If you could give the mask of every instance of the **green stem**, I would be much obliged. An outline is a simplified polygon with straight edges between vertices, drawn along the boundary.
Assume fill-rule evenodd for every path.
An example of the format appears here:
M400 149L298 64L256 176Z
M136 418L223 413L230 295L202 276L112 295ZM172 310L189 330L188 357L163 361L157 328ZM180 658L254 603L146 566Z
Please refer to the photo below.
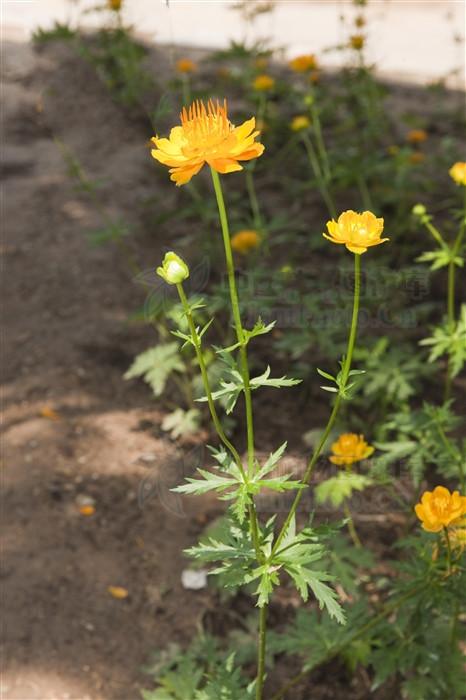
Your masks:
M429 583L425 583L415 587L402 596L397 600L385 605L379 614L374 617L367 623L361 627L352 634L343 642L334 649L329 651L327 655L316 664L298 674L285 685L278 693L273 696L272 700L282 700L286 693L295 686L316 668L330 661L340 654L345 648L361 637L373 628L382 620L389 615L407 600L428 587Z
M314 91L312 89L309 94L312 99L310 106L310 111L312 123L316 139L317 149L322 160L324 176L327 182L331 180L331 173L327 151L323 137L320 119L315 103Z
M348 521L347 526L348 524L348 530L350 534L352 540L356 548L360 549L362 547L362 543L357 533L351 513L349 508L345 503L344 508L344 512L346 517Z
M456 268L455 259L461 249L462 243L466 228L466 186L465 189L465 197L463 217L458 234L451 248L451 255L448 267L448 281L447 304L447 319L449 328L453 329L456 317L455 310L455 278ZM451 362L449 360L447 368L447 375L445 389L445 402L451 396L452 372Z
M448 528L444 526L443 528L447 547L447 570L448 574L451 574L452 566L452 552L450 538L448 530Z
M324 447L335 422L340 406L342 398L349 376L356 337L359 310L360 294L361 266L360 255L355 254L354 257L355 264L354 275L355 282L352 317L347 349L342 371L340 389L326 427L316 449L313 454L309 462L302 480L302 484L308 484L314 467ZM297 492L287 517L273 546L270 558L272 560L277 551L281 541L285 535L292 520L296 513L299 504L303 495L304 489L302 489Z
M216 196L222 231L224 245L231 302L234 322L239 349L241 367L241 371L244 387L247 429L248 469L250 475L252 475L254 468L254 433L251 392L249 370L245 340L241 319L234 267L233 256L231 246L228 222L223 193L219 176L215 169L211 168L212 179Z
M264 605L259 612L259 628L258 651L257 679L256 682L256 700L262 700L263 687L265 678L265 662L266 640L267 605Z
M370 211L374 211L372 201L368 187L364 177L359 171L357 177L358 186L360 191L363 204L364 208Z
M190 80L188 75L184 74L181 77L182 83L182 87L183 103L187 108L191 103L191 97Z
M244 469L239 453L226 435L221 424L212 395L207 369L202 351L201 340L197 331L188 301L184 292L182 284L177 284L177 289L188 323L196 355L200 369L209 409L218 436L223 443L231 453L246 484L249 478ZM257 558L260 561L262 557L260 547L257 516L254 503L253 501L249 506L249 511L252 537Z
M308 155L309 161L315 177L317 181L319 190L326 204L331 217L334 219L336 218L336 209L327 185L326 180L322 172L317 155L309 135L303 131L302 134L302 140L305 146Z
M254 181L253 171L246 167L246 185L250 202L250 204L253 216L254 227L260 231L264 230L263 229L263 223L259 205L256 193Z

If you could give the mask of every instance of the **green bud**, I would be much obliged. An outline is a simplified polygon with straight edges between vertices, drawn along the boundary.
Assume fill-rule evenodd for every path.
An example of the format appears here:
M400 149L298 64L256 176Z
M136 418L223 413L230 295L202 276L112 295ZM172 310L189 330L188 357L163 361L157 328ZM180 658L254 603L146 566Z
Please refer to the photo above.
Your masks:
M426 207L422 204L417 204L412 208L412 213L416 216L423 217L426 213Z
M189 269L185 262L174 252L168 252L165 256L161 267L158 267L156 271L167 283L172 285L181 283L189 277Z
M304 102L306 106L311 106L314 102L314 97L311 95L309 94L304 97Z

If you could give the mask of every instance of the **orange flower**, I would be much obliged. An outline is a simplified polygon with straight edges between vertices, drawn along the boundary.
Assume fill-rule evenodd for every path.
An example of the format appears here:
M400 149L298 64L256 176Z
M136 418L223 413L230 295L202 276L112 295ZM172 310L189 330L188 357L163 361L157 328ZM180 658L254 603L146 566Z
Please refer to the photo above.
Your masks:
M357 34L359 35L354 35L350 37L350 45L353 49L357 50L361 50L364 46L365 42L365 37L362 35Z
M466 497L460 495L458 491L450 493L448 489L442 486L438 486L431 492L427 491L422 495L420 503L416 504L415 511L417 517L421 520L423 529L429 532L440 532L443 528L455 525L460 524L462 519L466 514Z
M457 162L450 168L449 173L453 180L459 185L466 186L466 162Z
M122 0L108 0L108 8L114 11L117 12L121 9L122 4Z
M233 250L243 255L245 255L257 248L260 244L260 235L254 230L242 230L233 235L231 241L231 246Z
M318 66L317 60L314 54L306 54L298 56L290 61L289 65L292 70L298 73L304 73L309 71L316 70Z
M422 129L413 129L408 132L406 136L406 140L410 143L414 144L418 144L423 142L427 140L428 136L427 132Z
M275 85L275 80L270 76L266 74L262 74L257 76L253 82L253 88L258 91L268 91L273 89Z
M347 433L339 436L338 440L331 445L331 450L333 454L329 459L333 463L340 466L347 466L367 458L374 452L374 447L368 445L363 436L352 433Z
M186 58L181 58L176 63L176 69L178 73L185 74L194 73L197 69L197 64L191 60Z
M344 244L348 250L356 254L361 254L367 251L367 248L378 245L390 239L380 237L384 227L384 222L383 218L377 218L371 211L366 211L361 214L348 210L339 215L337 223L333 220L327 222L328 235L324 233L323 236L332 242L338 244Z
M172 128L169 138L154 137L152 141L156 147L151 151L152 157L170 168L171 179L179 186L188 183L202 168L206 163L219 173L228 173L243 170L238 161L246 161L259 157L264 152L264 146L254 141L260 132L255 130L255 121L254 116L237 128L228 120L226 99L223 106L209 101L207 109L202 101L194 102L187 111L184 107L180 117L182 125Z

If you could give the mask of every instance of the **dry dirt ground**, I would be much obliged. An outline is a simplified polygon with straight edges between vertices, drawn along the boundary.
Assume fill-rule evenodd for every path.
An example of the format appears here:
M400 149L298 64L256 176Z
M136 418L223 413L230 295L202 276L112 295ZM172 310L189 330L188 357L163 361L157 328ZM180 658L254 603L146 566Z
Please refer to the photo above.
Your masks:
M4 86L3 222L9 225L1 247L4 264L3 405L3 549L2 554L3 652L2 697L6 700L99 700L135 700L144 677L139 670L150 650L170 640L186 640L195 628L207 594L183 591L179 576L186 563L180 550L194 540L206 518L201 510L181 518L157 493L159 482L180 456L175 446L158 428L162 414L143 385L121 381L134 355L151 341L150 331L127 323L128 316L142 303L141 290L133 282L124 262L111 247L91 248L83 232L99 225L93 206L74 190L54 138L64 139L92 175L103 181L99 199L115 214L131 212L134 202L150 194L154 173L140 129L131 129L121 109L115 105L90 68L66 47L54 46L39 55L26 45L3 44ZM78 506L88 497L95 501L95 515L82 516ZM113 599L106 587L123 586L130 592L126 600ZM157 262L160 255L156 242L147 240L148 264ZM139 500L143 488L153 497Z

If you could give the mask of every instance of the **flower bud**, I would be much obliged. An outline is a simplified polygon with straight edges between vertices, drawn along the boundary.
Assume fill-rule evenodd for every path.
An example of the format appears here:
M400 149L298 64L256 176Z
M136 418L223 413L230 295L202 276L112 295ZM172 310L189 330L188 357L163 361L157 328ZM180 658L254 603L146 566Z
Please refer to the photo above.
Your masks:
M423 217L426 213L426 207L422 204L417 204L413 207L412 211L413 215L420 217Z
M313 96L308 94L304 98L304 102L306 106L311 106L314 102L314 98Z
M174 252L167 252L163 261L162 266L158 267L156 271L167 283L172 285L181 283L189 277L189 269L185 262Z

